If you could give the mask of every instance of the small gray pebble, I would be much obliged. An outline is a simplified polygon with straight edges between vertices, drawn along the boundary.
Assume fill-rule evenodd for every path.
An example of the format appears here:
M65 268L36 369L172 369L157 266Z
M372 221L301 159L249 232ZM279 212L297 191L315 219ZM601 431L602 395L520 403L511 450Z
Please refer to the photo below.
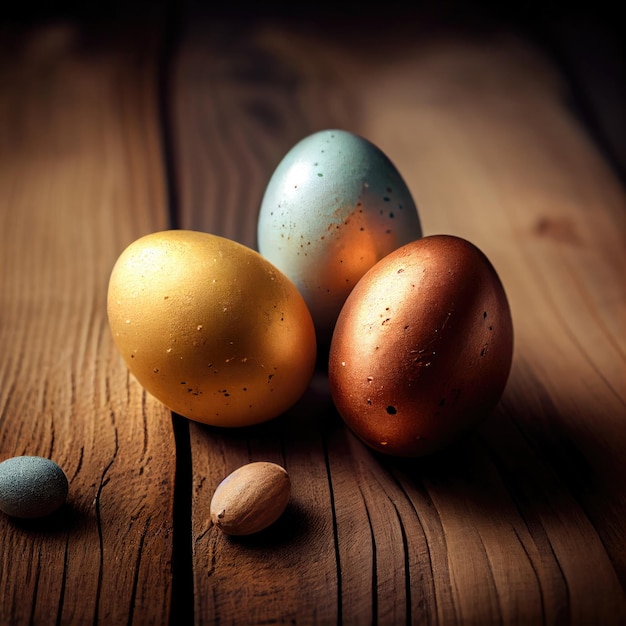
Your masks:
M10 516L18 518L36 518L45 516L55 511L65 502L68 492L68 480L62 469L54 462L46 458L34 456L18 456L6 460L0 463L0 510Z

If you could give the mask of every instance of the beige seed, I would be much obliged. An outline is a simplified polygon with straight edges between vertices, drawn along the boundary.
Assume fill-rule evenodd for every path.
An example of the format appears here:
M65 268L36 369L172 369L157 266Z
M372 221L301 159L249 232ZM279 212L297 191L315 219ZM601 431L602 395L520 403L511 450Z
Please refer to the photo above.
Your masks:
M217 487L210 504L210 513L212 522L225 533L231 535L249 535L265 529L278 520L286 508L290 498L291 488L289 475L282 466L269 462L253 462L240 467L227 476Z

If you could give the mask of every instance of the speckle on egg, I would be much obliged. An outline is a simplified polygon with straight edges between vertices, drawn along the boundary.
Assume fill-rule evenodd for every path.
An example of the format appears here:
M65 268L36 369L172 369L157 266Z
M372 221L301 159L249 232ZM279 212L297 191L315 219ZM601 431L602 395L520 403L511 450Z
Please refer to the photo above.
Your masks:
M46 458L35 456L17 456L6 460L0 463L0 510L11 517L27 519L43 517L54 512L65 502L68 492L68 480L62 469L54 462Z

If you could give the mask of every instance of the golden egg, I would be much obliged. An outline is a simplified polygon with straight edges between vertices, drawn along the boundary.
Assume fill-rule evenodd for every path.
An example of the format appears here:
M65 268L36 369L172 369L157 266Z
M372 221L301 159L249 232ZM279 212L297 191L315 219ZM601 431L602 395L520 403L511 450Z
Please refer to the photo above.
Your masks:
M274 418L294 404L305 391L312 377L316 355L315 332L309 311L297 288L275 267L255 251L234 241L207 233L184 230L168 230L147 235L135 241L123 251L112 270L108 293L108 318L114 341L130 371L144 388L173 411L195 421L217 426L247 426Z

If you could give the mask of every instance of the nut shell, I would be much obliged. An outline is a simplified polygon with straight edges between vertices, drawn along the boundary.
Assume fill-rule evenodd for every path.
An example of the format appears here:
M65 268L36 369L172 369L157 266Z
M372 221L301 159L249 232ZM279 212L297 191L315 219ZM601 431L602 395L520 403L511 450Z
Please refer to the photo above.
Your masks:
M461 238L448 235L433 235L408 244L388 255L364 275L346 301L335 328L329 358L329 384L335 405L346 423L366 444L378 451L396 456L418 456L439 450L469 431L496 406L505 387L511 366L513 346L513 330L509 305L501 282L489 260L476 246Z
M210 513L213 523L225 533L231 535L249 535L265 529L278 520L286 508L290 498L291 488L289 475L283 467L274 463L266 462L253 462L240 467L230 474L217 486L210 505Z

